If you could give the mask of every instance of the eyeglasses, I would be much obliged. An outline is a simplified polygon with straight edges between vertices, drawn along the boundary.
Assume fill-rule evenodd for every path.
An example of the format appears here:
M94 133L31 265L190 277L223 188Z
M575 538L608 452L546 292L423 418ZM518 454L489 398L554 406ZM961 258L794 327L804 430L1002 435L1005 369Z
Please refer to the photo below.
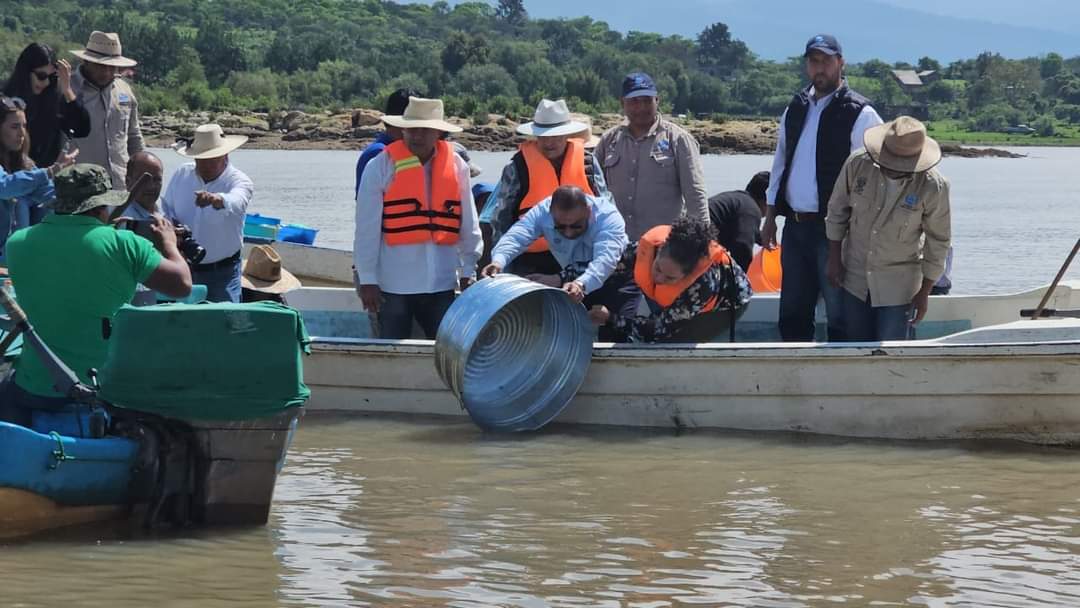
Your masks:
M14 97L0 96L0 105L2 105L9 110L14 111L21 111L26 109L26 103L22 98Z
M54 83L58 81L58 76L56 72L51 72L32 71L33 76L40 82L50 81Z

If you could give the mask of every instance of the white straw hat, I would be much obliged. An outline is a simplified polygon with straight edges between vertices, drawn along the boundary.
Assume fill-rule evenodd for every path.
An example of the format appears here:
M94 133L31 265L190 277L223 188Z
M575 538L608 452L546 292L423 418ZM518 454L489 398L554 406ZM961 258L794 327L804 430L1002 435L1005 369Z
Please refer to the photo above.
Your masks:
M118 34L93 31L84 49L69 51L74 55L84 61L115 67L131 67L138 65L136 61L122 56L122 48Z
M220 126L216 124L206 124L196 128L194 136L191 140L182 141L176 152L182 156L193 159L209 159L222 157L247 142L248 137L238 135L226 136Z

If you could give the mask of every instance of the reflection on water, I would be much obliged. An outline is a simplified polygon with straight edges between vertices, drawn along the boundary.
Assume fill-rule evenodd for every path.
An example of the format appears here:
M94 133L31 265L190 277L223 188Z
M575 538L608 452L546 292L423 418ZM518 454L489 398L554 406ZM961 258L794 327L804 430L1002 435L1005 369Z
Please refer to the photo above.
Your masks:
M466 423L306 418L280 481L271 523L267 528L193 533L150 538L93 530L0 547L4 606L165 606L513 606L517 607L814 606L843 602L856 605L1080 606L1080 474L1073 451L961 444L906 444L746 434L551 431L523 438L486 437Z

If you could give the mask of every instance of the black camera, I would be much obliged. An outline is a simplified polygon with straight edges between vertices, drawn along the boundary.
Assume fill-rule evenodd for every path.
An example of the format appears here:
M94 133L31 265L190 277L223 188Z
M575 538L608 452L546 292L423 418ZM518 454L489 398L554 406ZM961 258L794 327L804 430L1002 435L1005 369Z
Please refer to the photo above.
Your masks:
M197 265L205 258L206 250L194 239L190 228L180 223L173 224L177 242L177 247L181 255L189 265ZM143 237L152 241L151 221L145 220L130 220L120 223L119 228L130 230Z

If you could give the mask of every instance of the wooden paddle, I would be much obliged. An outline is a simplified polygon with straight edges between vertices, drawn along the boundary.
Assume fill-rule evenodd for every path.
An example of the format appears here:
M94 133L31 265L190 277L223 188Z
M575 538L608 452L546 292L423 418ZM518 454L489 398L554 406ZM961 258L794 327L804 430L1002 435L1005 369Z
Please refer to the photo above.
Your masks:
M1080 239L1078 239L1071 252L1058 272L1051 285L1043 297L1031 316L1036 320L1040 318L1046 305L1075 257L1080 249Z

